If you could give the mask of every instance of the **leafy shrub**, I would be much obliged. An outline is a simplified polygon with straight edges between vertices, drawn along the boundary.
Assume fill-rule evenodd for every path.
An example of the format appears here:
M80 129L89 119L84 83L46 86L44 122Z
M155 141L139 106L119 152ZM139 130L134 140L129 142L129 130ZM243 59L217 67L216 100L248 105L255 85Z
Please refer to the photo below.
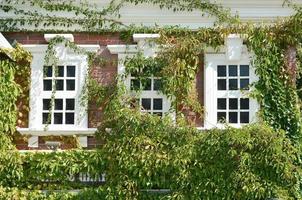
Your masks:
M18 184L18 183L21 179L23 175L22 168L22 162L19 153L16 149L14 145L12 145L11 140L9 136L5 134L0 132L0 181L0 185L5 186L14 186Z
M299 152L285 136L284 132L276 132L266 126L258 125L245 126L241 129L227 128L223 130L216 129L203 132L200 132L193 128L185 127L177 127L166 118L162 119L149 115L137 113L126 109L123 113L117 114L116 119L105 124L99 130L99 135L105 140L104 155L107 159L108 167L106 173L110 192L109 196L117 196L123 199L140 199L142 189L166 188L171 190L170 194L165 195L165 198L180 199L264 199L276 197L287 199L300 198L299 189L299 178L301 174L301 166L299 162ZM110 132L106 132L105 127L112 127Z

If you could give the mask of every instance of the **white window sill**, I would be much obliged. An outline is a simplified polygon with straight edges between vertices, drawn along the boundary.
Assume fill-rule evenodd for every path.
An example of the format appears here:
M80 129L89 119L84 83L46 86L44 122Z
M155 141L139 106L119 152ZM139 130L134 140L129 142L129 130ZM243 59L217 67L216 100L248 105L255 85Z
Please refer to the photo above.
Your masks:
M61 130L51 130L37 129L21 128L17 128L17 132L18 130L22 135L41 136L65 136L78 135L85 136L90 135L94 135L97 129L95 128L79 129Z

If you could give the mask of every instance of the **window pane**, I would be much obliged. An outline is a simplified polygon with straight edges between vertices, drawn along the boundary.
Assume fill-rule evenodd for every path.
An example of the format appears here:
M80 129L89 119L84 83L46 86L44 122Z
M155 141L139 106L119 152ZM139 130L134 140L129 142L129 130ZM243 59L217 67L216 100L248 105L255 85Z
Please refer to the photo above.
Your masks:
M52 89L52 80L43 80L43 90L46 91L51 91Z
M69 90L75 90L75 80L67 80L66 83L66 89Z
M229 123L237 123L238 121L238 113L236 112L229 112Z
M226 90L226 79L218 79L218 84L217 82L218 86L218 90Z
M44 77L52 77L52 66L44 66L43 73L44 71L43 75L44 73Z
M50 109L50 105L51 99L43 99L43 110L49 110Z
M61 113L54 113L54 124L62 124L63 122L63 114Z
M226 66L224 65L218 65L217 68L217 72L218 70L217 75L219 77L226 77Z
M226 112L218 112L217 115L217 122L220 123L225 123L226 119Z
M158 116L162 117L163 113L161 112L153 112L154 115L158 115Z
M142 84L143 90L151 90L151 79L147 79L143 81L142 80Z
M75 100L73 99L66 99L66 110L74 110L75 108Z
M64 90L64 81L62 80L56 80L56 90L60 91Z
M249 88L249 79L240 79L240 89L243 89L248 90Z
M240 65L240 76L249 76L249 65Z
M132 79L131 82L131 90L135 90L136 91L140 89L140 81L137 79Z
M65 116L65 124L74 124L74 113L66 113Z
M63 99L55 99L55 104L54 109L57 110L63 110Z
M218 98L217 101L217 108L220 109L226 109L226 99L224 98Z
M241 98L240 101L240 109L249 109L249 99L247 98L245 99Z
M229 109L238 109L238 99L236 98L230 98L229 101Z
M249 112L240 112L240 123L249 123Z
M162 109L163 105L162 107L163 101L161 98L156 98L154 99L153 100L153 110L162 110Z
M229 90L238 90L238 86L237 79L229 79Z
M237 65L229 65L229 76L237 76Z
M75 77L75 66L67 66L67 77Z
M142 106L144 110L150 110L151 108L151 99L149 98L143 98L142 101Z
M58 70L57 75L59 77L64 77L64 66L58 66Z
M154 79L154 83L153 90L155 90L156 91L161 89L161 85L162 85L161 79Z
M47 124L48 118L49 116L50 119L49 123L51 124L51 115L50 117L49 113L43 113L42 116L42 124Z

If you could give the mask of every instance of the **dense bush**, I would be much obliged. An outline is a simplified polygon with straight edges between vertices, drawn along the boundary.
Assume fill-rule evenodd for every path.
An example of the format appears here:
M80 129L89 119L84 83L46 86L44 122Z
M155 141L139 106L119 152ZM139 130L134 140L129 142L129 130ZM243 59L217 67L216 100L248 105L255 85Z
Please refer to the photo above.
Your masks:
M0 133L0 186L14 186L18 184L21 179L23 175L21 158L18 151L17 151L15 147L11 142L11 140L9 136L1 132Z
M165 188L170 189L171 193L166 195L165 198L180 199L264 199L278 197L285 199L295 199L300 198L299 187L299 178L301 174L301 168L298 151L285 136L284 132L276 132L269 128L259 125L247 126L241 129L227 128L223 130L212 130L201 132L189 127L178 128L171 123L168 118L161 119L153 116L135 113L125 110L123 114L118 115L115 121L105 124L104 127L112 127L110 133L101 128L99 134L106 141L104 147L105 155L109 167L106 172L108 183L110 189L109 196L117 196L123 199L139 199L140 189Z
M22 180L22 186L31 187L38 189L55 189L59 187L61 189L84 188L82 187L86 186L79 183L81 182L71 179L81 173L87 173L91 177L98 180L104 171L105 165L101 151L70 150L72 151L61 151L48 153L44 152L34 153L28 153L22 154L23 166L23 172L24 176Z

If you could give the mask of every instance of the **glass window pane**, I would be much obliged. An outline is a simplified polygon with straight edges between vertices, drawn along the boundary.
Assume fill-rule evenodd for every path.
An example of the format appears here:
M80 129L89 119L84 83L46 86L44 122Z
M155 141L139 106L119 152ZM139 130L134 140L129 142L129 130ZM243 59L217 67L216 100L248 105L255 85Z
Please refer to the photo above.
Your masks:
M137 79L131 79L131 88L130 86L131 90L135 90L136 91L140 89L140 81Z
M240 123L249 123L249 112L240 112Z
M229 123L238 123L238 113L236 112L229 112Z
M58 70L57 75L59 77L64 77L64 66L58 66Z
M67 66L67 77L75 77L75 66Z
M60 91L64 90L64 81L62 80L56 80L56 90Z
M220 123L225 123L226 121L226 112L218 112L217 115L217 122Z
M229 109L238 109L238 99L236 98L230 98L229 101Z
M74 113L66 113L65 116L65 124L74 124Z
M162 85L161 79L154 79L154 83L153 90L156 91L161 89L161 85Z
M151 108L151 99L149 98L143 98L142 101L142 106L144 110L150 110Z
M52 77L52 66L44 66L43 73L44 71L43 75L44 73L44 77Z
M75 100L73 99L66 99L66 110L74 110L75 108Z
M162 110L163 105L161 104L163 104L163 100L160 98L156 98L154 99L153 100L153 110Z
M54 109L57 110L63 110L63 99L55 99L55 104Z
M43 99L43 110L49 110L50 108L51 99Z
M224 65L218 65L217 68L217 72L218 70L217 75L219 77L226 77L226 66Z
M143 90L151 90L151 79L147 79L143 81L142 80L142 84Z
M238 84L237 79L229 79L229 90L238 90Z
M242 97L240 100L240 109L249 109L249 99L247 98L243 99Z
M237 76L237 65L229 65L229 76Z
M226 79L218 79L218 84L217 82L218 86L218 90L226 90Z
M249 79L240 79L240 89L244 90L248 90L249 88Z
M249 76L249 65L240 65L240 76Z
M43 90L46 91L51 91L52 89L52 80L43 80Z
M226 109L226 98L218 98L217 101L217 108L220 109Z
M66 89L69 90L75 90L75 80L67 80L66 83Z
M61 113L54 113L54 124L62 124L63 122L63 114Z
M47 124L48 120L48 116L49 118L50 121L49 122L51 125L51 115L50 117L49 113L43 113L42 116L42 124Z

